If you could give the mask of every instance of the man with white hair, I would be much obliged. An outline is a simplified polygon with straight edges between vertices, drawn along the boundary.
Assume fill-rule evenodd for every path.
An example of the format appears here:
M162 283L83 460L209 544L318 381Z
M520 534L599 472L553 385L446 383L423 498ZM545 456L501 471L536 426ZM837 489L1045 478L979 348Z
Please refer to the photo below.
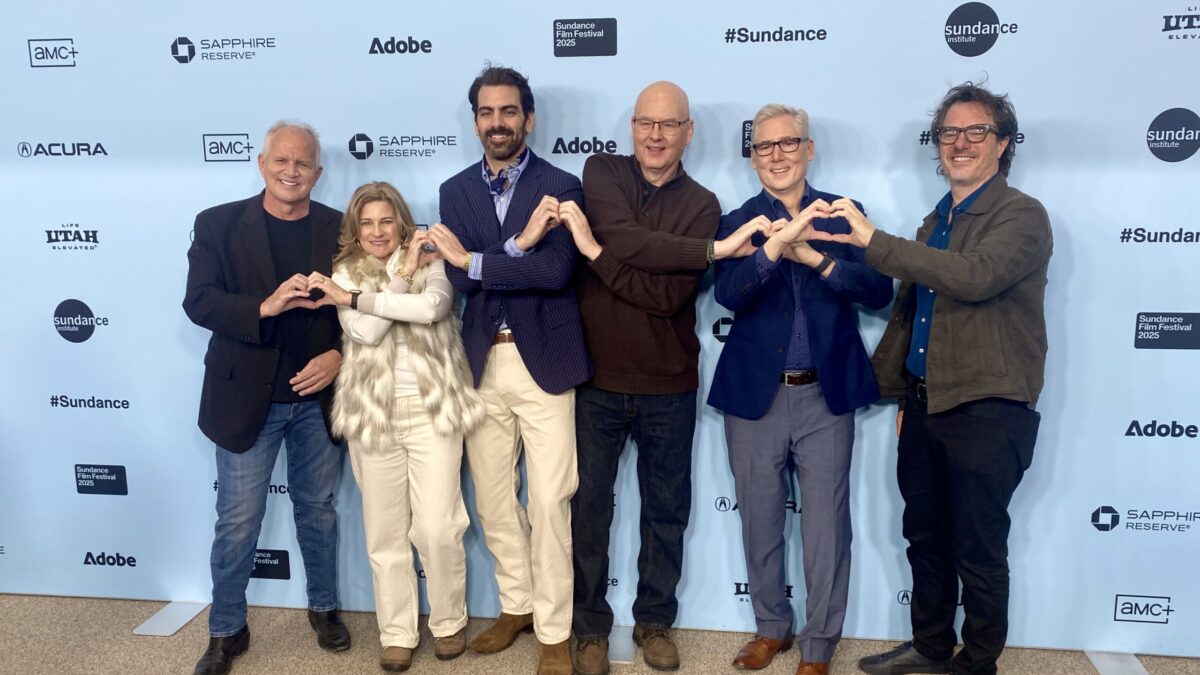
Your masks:
M309 620L323 649L339 652L350 647L350 634L339 618L336 585L336 515L331 501L344 453L330 436L329 413L333 391L331 385L341 363L339 326L334 306L318 307L309 290L309 274L330 275L342 214L311 199L311 192L322 173L318 135L309 125L282 121L268 130L257 162L266 187L259 195L207 209L196 217L183 310L195 324L213 331L204 360L205 370L198 426L216 444L217 486L217 519L210 563L213 582L209 645L195 669L195 675L220 675L229 671L233 660L249 647L245 592L255 563L257 542L266 508L268 485L282 441L287 441L288 485L307 582Z

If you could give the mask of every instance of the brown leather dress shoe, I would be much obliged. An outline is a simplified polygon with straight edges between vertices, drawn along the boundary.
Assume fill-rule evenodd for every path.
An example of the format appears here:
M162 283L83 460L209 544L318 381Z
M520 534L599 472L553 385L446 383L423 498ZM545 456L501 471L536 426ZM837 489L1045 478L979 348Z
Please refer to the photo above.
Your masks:
M793 645L793 636L782 639L774 639L756 635L755 637L740 649L732 663L735 668L746 670L756 670L765 668L771 663L775 654L789 650Z
M559 643L551 644L540 643L539 660L537 670L537 675L572 675L574 669L571 657L568 639Z
M796 675L828 675L829 667L829 663L818 663L801 661L796 671Z
M454 634L449 636L435 638L434 654L437 659L442 660L448 660L453 659L463 654L466 648L465 635L466 631L465 627Z
M533 614L517 615L502 613L495 622L485 631L474 639L470 645L471 650L477 653L484 654L497 653L506 649L512 644L521 632L532 632L533 626Z

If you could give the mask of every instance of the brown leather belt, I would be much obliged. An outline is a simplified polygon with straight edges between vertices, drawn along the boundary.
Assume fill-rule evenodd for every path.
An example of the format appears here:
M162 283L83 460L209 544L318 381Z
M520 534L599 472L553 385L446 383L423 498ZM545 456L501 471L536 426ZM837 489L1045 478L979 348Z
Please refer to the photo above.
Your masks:
M780 380L785 386L796 386L809 384L817 382L817 373L814 369L797 371L782 372Z
M501 331L496 334L494 338L494 344L502 344L515 342L514 334L510 331Z

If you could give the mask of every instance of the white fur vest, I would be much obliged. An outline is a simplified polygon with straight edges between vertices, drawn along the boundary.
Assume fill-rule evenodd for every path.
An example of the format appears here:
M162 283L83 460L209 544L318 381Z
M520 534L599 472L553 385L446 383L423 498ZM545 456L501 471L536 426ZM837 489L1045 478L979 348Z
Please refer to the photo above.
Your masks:
M481 421L484 415L484 406L474 387L462 344L457 317L452 313L431 325L396 320L377 345L360 344L343 335L343 362L336 379L332 415L333 433L372 448L390 447L394 397L394 373L397 330L408 344L422 404L432 419L435 430L440 434L467 433ZM363 256L339 267L353 280L355 287L365 292L380 292L388 285L389 278L385 264L372 256ZM420 293L424 291L430 265L417 270L409 293Z

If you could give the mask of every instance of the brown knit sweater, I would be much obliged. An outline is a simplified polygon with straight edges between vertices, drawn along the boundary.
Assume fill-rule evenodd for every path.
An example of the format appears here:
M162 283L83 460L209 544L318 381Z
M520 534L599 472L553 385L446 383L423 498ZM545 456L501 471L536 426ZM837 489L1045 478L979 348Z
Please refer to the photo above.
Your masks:
M613 392L633 394L678 394L698 389L699 342L695 330L695 302L701 280L707 268L706 250L719 225L720 209L717 197L680 170L675 177L658 189L646 182L634 157L602 154L587 159L583 174L586 214L602 253L580 272L579 299L585 340L594 364L593 386Z

